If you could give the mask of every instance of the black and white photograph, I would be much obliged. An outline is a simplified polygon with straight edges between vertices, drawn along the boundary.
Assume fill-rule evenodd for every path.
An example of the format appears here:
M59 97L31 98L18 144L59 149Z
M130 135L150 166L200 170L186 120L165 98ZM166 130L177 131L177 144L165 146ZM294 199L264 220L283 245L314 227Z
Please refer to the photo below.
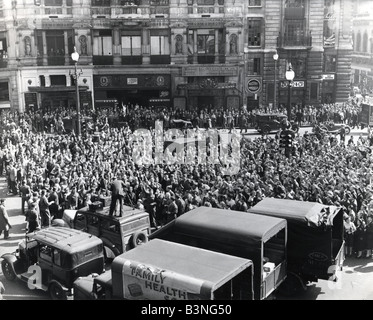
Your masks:
M136 306L135 316L185 317L190 315L234 317L239 311L233 301L256 300L284 301L347 300L373 300L373 0L0 0L0 301L125 300L122 306Z

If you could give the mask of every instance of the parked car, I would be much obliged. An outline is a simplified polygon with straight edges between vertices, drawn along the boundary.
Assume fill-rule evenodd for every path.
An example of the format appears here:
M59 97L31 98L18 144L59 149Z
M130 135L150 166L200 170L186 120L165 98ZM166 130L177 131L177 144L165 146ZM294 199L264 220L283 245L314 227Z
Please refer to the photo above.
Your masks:
M82 231L58 227L49 227L36 232L27 234L24 240L19 243L18 248L15 252L2 255L2 272L7 280L12 281L19 279L27 283L30 288L38 289L49 292L53 300L66 300L72 296L72 290L74 281L79 277L88 275L92 273L102 273L104 270L104 263L103 244L101 240L95 236L86 233Z
M286 119L287 121L287 116L283 114L282 114L261 113L263 114L257 114L255 120L255 129L259 132L264 134L268 134L271 132L280 130L282 128L282 124ZM299 131L299 127L297 123L291 121L292 131L293 129L296 133L297 132Z
M320 125L320 128L326 130L326 132L336 134L340 132L340 130L342 127L343 126L345 127L345 131L346 135L350 134L351 130L351 128L349 125L342 123L327 122Z
M143 210L135 209L128 206L123 206L123 217L109 216L109 206L95 209L88 207L82 208L78 210L65 210L62 219L54 219L51 224L56 227L61 226L76 229L89 233L98 237L103 241L105 260L111 260L120 254L138 246L140 244L148 241L148 236L151 232L149 214Z

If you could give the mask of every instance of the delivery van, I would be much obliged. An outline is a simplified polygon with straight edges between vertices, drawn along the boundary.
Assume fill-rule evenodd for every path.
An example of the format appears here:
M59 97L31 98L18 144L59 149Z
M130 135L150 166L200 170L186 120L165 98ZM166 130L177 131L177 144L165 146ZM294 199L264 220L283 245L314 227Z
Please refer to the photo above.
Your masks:
M250 260L158 239L151 241L122 254L114 259L110 270L100 275L94 275L78 278L74 283L74 300L80 300L99 299L152 300L252 300L254 296L253 287L253 262Z
M149 239L160 239L235 256L252 260L254 265L254 298L259 300L268 298L280 285L286 279L287 269L287 220L230 210L226 210L209 207L200 207L184 214L150 235Z
M344 259L344 236L343 211L341 207L321 204L317 202L310 202L285 199L265 198L249 210L249 213L286 219L288 223L288 244L287 248L288 274L287 278L280 290L284 295L292 295L302 290L306 290L306 285L310 282L316 282L320 279L332 281L337 281L337 271L342 270Z

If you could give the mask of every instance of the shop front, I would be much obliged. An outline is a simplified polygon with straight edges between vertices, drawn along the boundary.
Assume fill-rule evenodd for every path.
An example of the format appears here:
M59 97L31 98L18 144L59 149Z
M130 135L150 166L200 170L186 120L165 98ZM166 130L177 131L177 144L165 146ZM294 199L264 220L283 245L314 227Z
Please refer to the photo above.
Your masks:
M58 111L72 111L76 110L76 89L72 86L51 86L49 87L29 87L29 92L25 92L25 107L26 111L35 111L40 109L44 113L52 113ZM92 108L92 95L88 88L89 87L79 86L80 100L80 105L83 112Z
M236 109L240 108L242 102L240 93L237 89L238 85L238 68L234 66L213 65L215 66L191 66L183 67L182 72L185 83L177 85L178 92L182 92L180 99L184 97L186 102L187 108L196 110L205 109L223 109L227 108L232 109Z
M113 101L116 100L119 105L135 106L136 105L147 107L166 108L171 108L171 103L170 92L171 80L170 75L164 74L132 74L130 75L98 75L94 76L95 100L95 104L96 108L100 108L101 104L100 102L109 100Z

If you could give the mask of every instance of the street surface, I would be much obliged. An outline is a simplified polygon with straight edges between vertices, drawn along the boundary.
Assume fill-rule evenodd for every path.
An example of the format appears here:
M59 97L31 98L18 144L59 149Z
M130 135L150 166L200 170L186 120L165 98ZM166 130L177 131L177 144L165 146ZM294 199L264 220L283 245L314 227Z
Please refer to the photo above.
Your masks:
M338 276L338 283L322 280L317 283L310 284L306 292L304 292L295 297L288 298L277 296L278 300L284 299L301 300L373 300L373 259L366 259L346 258L343 269ZM21 198L16 196L7 196L7 185L4 177L0 177L0 198L7 198L5 203L12 227L10 234L11 238L4 240L2 234L0 238L0 256L6 253L10 253L15 251L19 242L25 237L25 218L21 213ZM2 281L6 290L4 296L5 300L49 300L50 298L48 294L39 290L32 290L28 289L27 284L18 280L11 282L5 279L0 269L0 281ZM367 130L354 129L350 134L346 136L346 141L353 134L355 142L360 134L367 135ZM244 137L253 139L260 136L254 129L250 129ZM303 135L305 131L312 132L312 127L302 127L299 134Z

